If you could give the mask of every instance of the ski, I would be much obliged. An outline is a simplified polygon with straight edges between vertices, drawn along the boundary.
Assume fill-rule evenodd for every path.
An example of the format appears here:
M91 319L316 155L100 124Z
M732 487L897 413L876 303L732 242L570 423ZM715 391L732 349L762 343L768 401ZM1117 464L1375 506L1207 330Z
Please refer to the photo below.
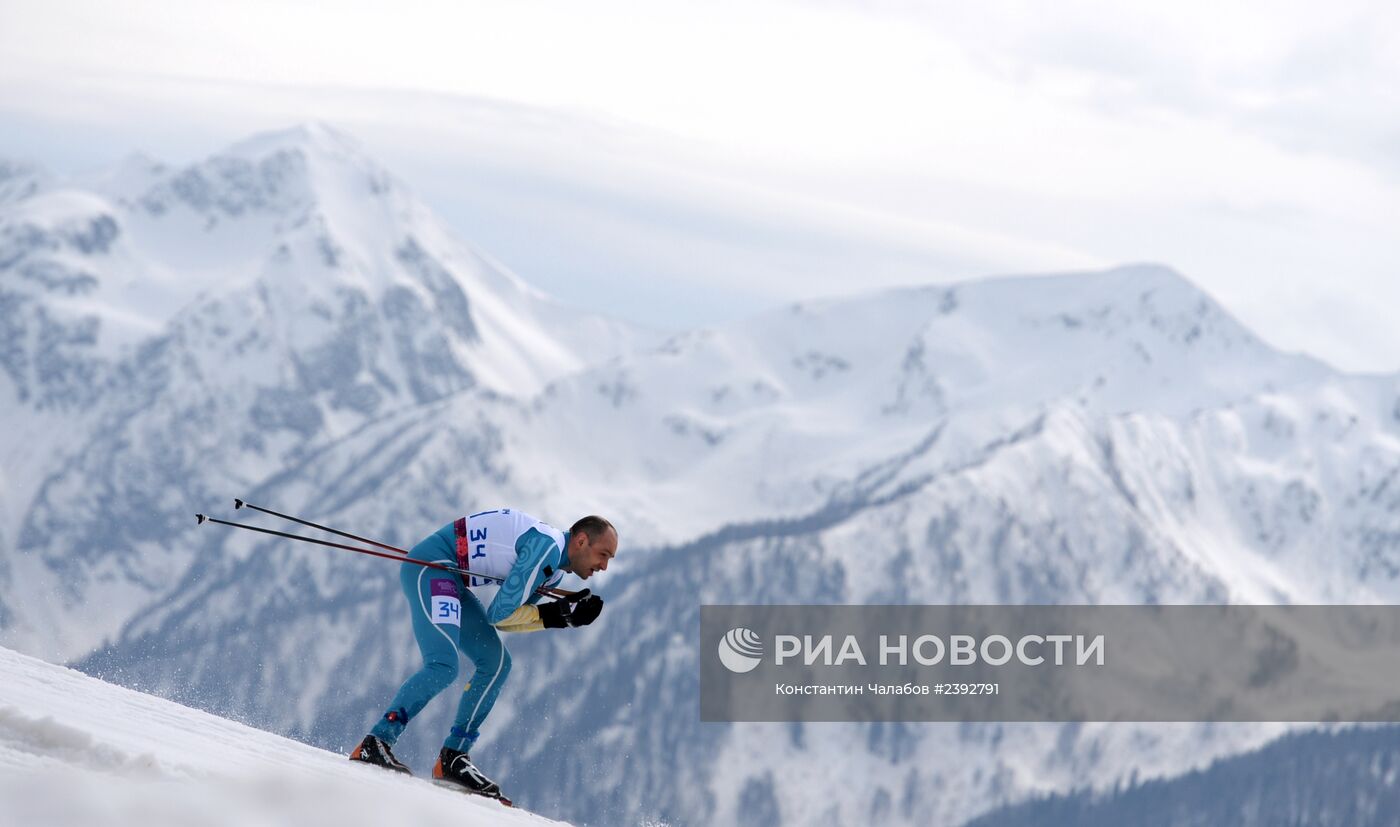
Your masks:
M367 735L349 755L349 761L354 764L359 764L411 778L417 778L408 766L399 761L393 754L392 749L380 739L372 735ZM513 801L498 792L493 793L482 790L475 790L459 782L430 775L425 780L438 787L499 802L508 807L513 807Z
M444 789L448 789L462 794L499 802L505 806L513 808L513 801L501 794L490 794L469 789L455 782L437 779L428 779L433 785Z

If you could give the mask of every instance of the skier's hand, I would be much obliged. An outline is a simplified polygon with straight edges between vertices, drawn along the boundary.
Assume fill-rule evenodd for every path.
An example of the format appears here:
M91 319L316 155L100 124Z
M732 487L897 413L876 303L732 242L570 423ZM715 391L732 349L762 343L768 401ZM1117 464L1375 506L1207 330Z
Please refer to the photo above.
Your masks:
M545 628L561 628L587 625L593 622L601 612L603 604L602 598L591 594L590 590L585 589L573 595L540 605L539 614Z
M571 626L583 626L591 624L601 613L604 603L600 596L591 594L578 602L568 619Z

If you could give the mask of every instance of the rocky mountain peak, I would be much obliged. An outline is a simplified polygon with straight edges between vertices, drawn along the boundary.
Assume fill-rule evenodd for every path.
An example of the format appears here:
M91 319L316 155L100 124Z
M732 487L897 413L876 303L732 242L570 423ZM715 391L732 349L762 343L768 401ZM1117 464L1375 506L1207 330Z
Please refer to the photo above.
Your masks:
M26 162L0 158L0 207L29 198L51 184L51 176L38 165Z

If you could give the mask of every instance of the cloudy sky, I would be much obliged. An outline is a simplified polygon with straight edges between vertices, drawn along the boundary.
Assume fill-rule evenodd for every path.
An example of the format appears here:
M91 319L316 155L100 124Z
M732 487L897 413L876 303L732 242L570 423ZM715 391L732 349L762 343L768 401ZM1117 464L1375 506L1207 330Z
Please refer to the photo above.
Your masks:
M666 328L718 323L782 302L885 286L1157 261L1182 271L1277 346L1308 351L1353 370L1400 370L1400 3L1390 2L1140 3L936 2L661 2L518 0L511 2L90 2L0 0L0 156L38 161L61 175L101 166L138 151L175 163L197 160L250 133L318 118L351 133L473 242L537 285L571 303Z

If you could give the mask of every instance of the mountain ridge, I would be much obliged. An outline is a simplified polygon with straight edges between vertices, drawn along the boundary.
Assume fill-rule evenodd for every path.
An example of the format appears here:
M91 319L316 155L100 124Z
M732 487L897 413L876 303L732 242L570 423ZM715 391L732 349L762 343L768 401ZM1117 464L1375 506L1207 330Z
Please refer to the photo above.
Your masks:
M700 602L1165 602L1387 600L1400 596L1399 377L1349 375L1267 346L1188 280L1162 267L1131 266L1098 273L992 279L790 305L727 326L680 333L658 343L578 319L556 305L461 279L490 260L432 232L379 231L374 254L336 252L339 261L384 260L388 269L317 294L294 293L301 270L340 273L320 245L323 226L308 218L248 281L198 299L138 353L114 356L118 381L59 467L9 466L41 482L32 500L5 497L21 530L9 572L0 567L0 637L113 678L334 749L349 749L418 657L405 624L394 619L399 593L390 565L192 524L233 495L403 545L480 506L517 505L556 523L604 512L620 526L623 549L613 570L589 582L608 596L609 610L590 629L513 639L513 680L482 743L483 755L555 813L593 824L626 820L952 823L1039 792L1110 783L1136 770L1168 775L1269 739L1280 727L702 725L691 718L698 676L693 630ZM452 307L455 282L484 352L460 325L407 324L364 284L402 287L405 305ZM553 340L516 384L489 375L491 355L516 349L510 324ZM427 755L449 711L439 703L404 738L405 756ZM77 592L105 622L77 629L49 594ZM577 699L560 707L557 686L578 686ZM857 784L824 760L836 749ZM831 797L807 795L814 778Z

